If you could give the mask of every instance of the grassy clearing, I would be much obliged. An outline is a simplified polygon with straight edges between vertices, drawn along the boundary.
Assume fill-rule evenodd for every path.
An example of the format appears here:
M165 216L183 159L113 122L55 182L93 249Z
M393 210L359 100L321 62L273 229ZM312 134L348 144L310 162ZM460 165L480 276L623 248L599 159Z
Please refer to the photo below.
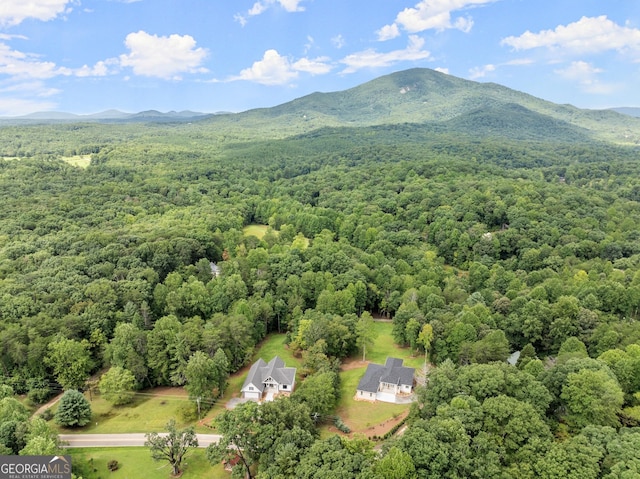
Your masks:
M255 224L246 226L243 230L243 234L246 236L251 236L251 235L255 236L260 239L262 239L266 233L269 228L269 225L263 225Z
M62 428L60 431L78 433L123 433L146 432L158 432L165 431L165 426L169 419L174 418L179 428L193 424L183 421L180 412L180 408L189 402L185 391L181 388L158 388L153 390L145 390L137 394L135 400L131 404L123 406L113 406L103 399L94 395L91 401L91 406L93 414L91 423L80 429L67 430Z
M366 368L366 367L340 372L341 384L341 398L335 413L350 427L353 432L359 432L369 435L367 430L393 419L409 409L411 405L401 405L378 402L372 403L364 401L356 401L354 398L357 386Z
M101 478L122 479L166 479L171 477L169 463L152 460L148 448L130 447L126 448L87 448L69 449L68 452L72 457L74 473L81 473L84 479L97 479ZM213 479L229 479L229 473L225 472L222 465L211 466L207 460L204 449L198 449L188 455L183 466L183 479L200 479L205 477ZM107 469L107 463L111 460L117 460L120 466L118 470L111 472Z
M409 409L411 405L401 405L378 402L372 403L354 400L358 383L364 374L369 362L383 364L389 356L397 357L403 359L406 366L417 368L423 366L423 357L419 356L414 357L408 348L401 348L394 343L391 333L393 324L389 322L375 322L374 326L378 334L374 345L367 353L366 362L361 361L361 355L352 357L350 368L340 373L341 383L341 397L335 413L355 432L362 432L367 434L368 429L392 420Z
M71 165L79 168L86 169L90 165L91 159L91 155L75 155L73 156L64 156L60 159Z
M392 323L376 321L374 327L378 334L374 346L367 351L366 360L375 363L383 364L389 356L400 358L404 360L404 366L411 367L417 368L422 366L424 362L424 356L420 355L415 355L415 352L409 349L398 346L394 341L392 335ZM359 356L354 356L354 359L362 359L361 353Z
M260 358L268 362L275 356L278 355L285 362L286 366L295 367L299 368L302 364L302 359L295 357L285 343L286 339L286 334L271 334L263 341L258 345L255 353L252 359L253 362Z

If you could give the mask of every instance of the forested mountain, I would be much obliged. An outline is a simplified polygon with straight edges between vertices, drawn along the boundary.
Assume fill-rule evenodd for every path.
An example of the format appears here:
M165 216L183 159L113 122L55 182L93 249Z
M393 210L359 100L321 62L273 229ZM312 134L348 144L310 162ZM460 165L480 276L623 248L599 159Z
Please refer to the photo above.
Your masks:
M274 120L291 128L316 128L320 126L364 126L405 123L444 123L447 130L453 126L456 131L512 137L515 132L525 136L535 122L535 129L544 129L547 135L560 140L565 134L577 140L581 135L627 144L637 143L640 139L640 122L610 110L583 110L567 105L558 105L496 84L473 82L428 69L411 69L382 77L348 90L330 93L315 93L276 107L245 112L237 115L244 121L265 126ZM213 120L222 125L229 119L222 117ZM480 126L484 129L478 133L476 126Z
M15 391L38 403L60 389L82 388L88 376L104 367L131 372L136 388L188 384L188 366L195 357L225 358L232 372L247 364L255 345L270 331L287 332L290 347L304 356L308 378L335 389L335 366L362 344L364 312L391 317L396 342L429 352L436 369L412 413L406 435L387 443L379 457L367 440L317 439L307 399L293 398L277 411L265 409L249 429L266 440L255 445L252 472L265 477L336 477L331 471L350 470L348 477L390 477L383 471L403 469L406 477L631 477L638 470L640 443L640 186L637 136L639 120L611 112L592 112L553 104L495 85L469 82L428 70L411 70L384 77L346 92L315 94L272 109L218 116L195 122L115 124L82 123L1 127L0 136L0 361L4 397ZM29 439L11 407L0 407L0 440L8 453L22 451ZM278 411L288 415L282 429L259 429ZM244 227L257 224L268 227L263 238L244 233ZM522 350L518 367L504 365L508 353ZM219 266L221 274L212 274L211 261Z

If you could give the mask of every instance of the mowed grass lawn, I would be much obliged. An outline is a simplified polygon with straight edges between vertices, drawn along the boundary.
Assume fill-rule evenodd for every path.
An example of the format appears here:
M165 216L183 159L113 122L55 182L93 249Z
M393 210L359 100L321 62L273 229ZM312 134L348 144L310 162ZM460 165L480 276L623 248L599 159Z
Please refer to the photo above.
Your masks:
M171 477L171 469L167 462L152 460L149 448L133 447L122 447L120 448L74 448L67 451L72 457L72 465L74 473L81 473L84 479L110 478L115 479L166 479ZM185 459L182 466L183 474L182 479L200 479L204 478L217 479L228 479L231 475L224 470L221 464L213 466L206 460L205 449L197 449L190 453ZM119 469L111 473L107 468L107 463L112 460L117 460L119 464Z
M394 343L391 333L392 329L392 322L375 322L374 326L378 334L374 345L367 352L366 361L362 362L362 354L350 358L348 367L340 373L341 385L341 397L335 413L355 432L362 432L366 434L368 429L385 423L395 418L409 410L410 405L401 405L379 402L355 401L355 396L358 383L364 374L369 362L384 364L388 356L404 359L404 366L419 368L424 365L424 356L414 356L409 348L401 348Z
M138 392L133 402L123 406L113 406L102 398L93 394L91 401L92 420L87 426L75 429L60 428L61 433L110 433L161 432L166 430L165 426L170 419L175 419L178 427L184 427L191 424L182 420L180 409L189 403L187 393L181 388L174 388L162 387Z

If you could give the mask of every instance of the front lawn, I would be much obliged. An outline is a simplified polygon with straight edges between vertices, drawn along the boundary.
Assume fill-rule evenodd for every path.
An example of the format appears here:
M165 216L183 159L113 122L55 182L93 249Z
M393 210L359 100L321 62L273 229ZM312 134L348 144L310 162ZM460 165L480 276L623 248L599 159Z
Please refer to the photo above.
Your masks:
M165 431L165 426L169 419L175 419L178 427L184 427L191 424L184 422L180 413L180 408L189 404L188 396L182 388L174 388L165 387L137 392L134 401L130 404L122 406L113 406L102 398L94 394L91 400L92 420L86 427L71 429L61 429L61 432L70 433L109 433L160 432Z
M139 478L150 479L167 479L171 477L170 468L167 462L156 461L152 459L148 448L136 447L122 447L120 448L70 448L65 452L72 456L72 465L74 474L82 474L83 479L96 479L100 478L127 479ZM222 465L211 466L206 458L205 449L197 449L184 458L182 479L200 479L205 477L213 479L226 479L230 477L229 473L224 471ZM107 463L112 460L118 460L119 467L116 471L110 472L107 467Z
M402 358L405 366L420 369L424 363L424 356L420 355L415 356L409 348L401 348L394 343L391 333L392 329L392 322L375 321L374 326L378 334L373 346L367 352L366 361L362 362L362 353L353 356L346 361L340 374L341 384L341 396L335 413L355 432L360 432L369 436L375 434L373 431L376 426L392 423L398 417L410 409L410 404L394 404L379 402L355 401L355 396L358 383L364 374L370 362L384 364L388 356Z

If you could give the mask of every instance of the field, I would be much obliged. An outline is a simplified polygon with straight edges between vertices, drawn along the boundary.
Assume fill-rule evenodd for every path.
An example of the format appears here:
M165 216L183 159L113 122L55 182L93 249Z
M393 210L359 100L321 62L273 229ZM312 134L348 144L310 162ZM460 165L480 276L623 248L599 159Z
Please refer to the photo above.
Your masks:
M171 477L168 463L153 460L147 448L128 447L124 448L87 448L69 449L72 459L74 474L82 474L83 479L100 479L107 478L114 479L166 479ZM197 449L188 455L183 465L183 479L199 479L205 477L212 479L226 479L230 477L229 473L224 471L222 465L211 466L207 460L204 449ZM107 463L112 460L117 460L120 467L115 472L110 472L107 468Z
M245 236L249 236L253 235L259 239L262 239L269 228L269 225L261 225L255 224L247 226L243 229L243 233Z
M92 422L83 428L70 430L61 428L61 432L70 433L88 433L92 434L105 433L161 432L165 430L165 425L169 419L174 418L179 428L190 424L181 419L180 408L189 404L186 392L181 388L171 388L167 387L141 391L137 393L134 402L128 405L120 406L113 406L99 396L91 395L91 406L93 414Z
M62 160L71 165L81 168L86 168L90 165L91 159L91 155L76 155L72 156L65 156L61 157Z

